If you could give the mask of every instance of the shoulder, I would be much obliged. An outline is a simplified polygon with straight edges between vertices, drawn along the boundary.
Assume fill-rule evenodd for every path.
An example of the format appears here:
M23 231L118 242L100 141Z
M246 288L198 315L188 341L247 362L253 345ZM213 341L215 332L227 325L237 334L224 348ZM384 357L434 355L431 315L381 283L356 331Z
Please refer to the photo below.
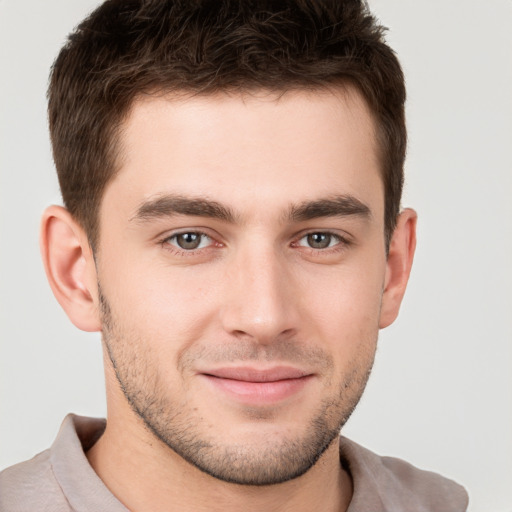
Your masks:
M349 512L357 512L370 509L381 512L466 512L468 505L468 496L464 488L455 482L436 473L419 469L404 460L392 457L382 457L359 445L341 436L340 441L340 456L348 468L352 476L354 488L354 495Z
M10 467L0 473L0 512L31 512L35 510L42 512L67 512L71 510L68 503L63 494L53 472L50 460L50 450L46 450L29 460Z

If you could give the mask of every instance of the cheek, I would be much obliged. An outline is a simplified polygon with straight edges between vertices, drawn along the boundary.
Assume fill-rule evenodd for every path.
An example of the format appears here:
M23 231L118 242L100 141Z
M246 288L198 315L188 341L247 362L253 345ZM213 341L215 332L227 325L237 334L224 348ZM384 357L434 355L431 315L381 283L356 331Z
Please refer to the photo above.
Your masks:
M102 287L112 306L121 326L127 331L162 351L162 355L185 348L195 340L213 322L215 301L213 295L214 286L204 270L188 268L172 268L159 263L146 262L142 264L134 260L130 262L123 262L104 269Z
M161 257L152 259L131 251L126 255L105 257L101 275L101 285L115 312L123 329L149 344L161 353L162 358L175 359L200 339L219 340L222 328L218 312L226 306L226 296L233 298L226 288L230 274L226 261L213 264L186 266L167 265ZM288 263L286 286L293 288L283 295L292 298L298 321L296 329L301 340L322 344L330 352L338 352L343 357L349 357L363 340L376 337L385 265L361 251L342 265L337 266Z
M329 285L324 287L324 291L313 295L312 300L315 304L320 314L326 317L345 319L351 318L355 320L365 318L373 318L379 309L382 293L382 287L380 283L373 281L365 282L364 276L359 277L356 273L351 272L346 275L338 275L329 280Z
M351 358L352 354L357 353L361 345L369 342L373 344L377 337L382 295L383 268L374 264L373 267L364 265L342 268L337 272L328 276L324 280L318 277L310 282L308 293L303 292L304 302L304 310L303 317L307 318L306 323L313 324L316 331L321 333L321 338L334 354L338 353L342 358Z

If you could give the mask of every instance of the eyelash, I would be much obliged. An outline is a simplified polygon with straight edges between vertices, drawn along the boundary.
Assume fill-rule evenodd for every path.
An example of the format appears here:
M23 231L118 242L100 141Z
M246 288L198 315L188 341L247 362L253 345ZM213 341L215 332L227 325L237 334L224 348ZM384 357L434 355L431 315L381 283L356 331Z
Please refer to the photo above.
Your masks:
M175 233L162 239L160 243L166 250L177 256L194 256L199 253L203 253L214 248L220 248L225 245L216 241L211 235L199 230L188 230ZM349 239L337 233L327 230L314 230L305 233L301 233L290 245L291 247L298 248L312 255L327 255L341 252L347 249L352 243ZM184 249L170 242L182 235L188 234L193 234L210 239L211 243L206 246L195 249ZM299 245L301 241L311 235L325 235L329 237L334 238L336 242L334 246L323 248L316 248Z
M198 252L203 252L208 250L214 247L222 247L223 244L216 242L214 238L206 233L202 231L198 230L188 230L184 231L178 232L164 238L160 243L165 249L175 255L182 256L192 256L197 255ZM171 240L175 239L182 235L186 235L188 234L192 234L201 236L210 239L212 243L208 244L208 246L200 248L187 250L180 247L171 243Z
M333 232L328 230L314 230L303 234L292 243L292 247L300 247L304 250L309 252L312 254L319 254L326 255L340 252L344 250L351 245L351 241L346 238L338 233ZM325 248L317 248L299 245L300 241L312 235L325 235L329 237L334 238L336 242L333 246L329 246Z

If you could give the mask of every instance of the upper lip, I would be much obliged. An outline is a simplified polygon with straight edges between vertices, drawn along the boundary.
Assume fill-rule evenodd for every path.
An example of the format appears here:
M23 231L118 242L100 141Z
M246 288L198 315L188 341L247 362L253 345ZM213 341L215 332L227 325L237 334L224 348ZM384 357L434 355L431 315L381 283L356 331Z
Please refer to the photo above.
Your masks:
M259 369L240 366L242 367L228 367L215 369L201 372L202 374L219 378L251 382L270 382L301 378L312 374L297 368L285 366L279 366L266 369Z

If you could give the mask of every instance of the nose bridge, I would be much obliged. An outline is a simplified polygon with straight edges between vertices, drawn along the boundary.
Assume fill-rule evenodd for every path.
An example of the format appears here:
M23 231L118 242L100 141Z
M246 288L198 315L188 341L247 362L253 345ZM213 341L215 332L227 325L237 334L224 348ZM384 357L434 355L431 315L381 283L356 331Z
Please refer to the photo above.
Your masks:
M261 343L267 343L285 334L289 334L295 330L298 317L294 300L293 283L285 256L268 243L252 244L248 247L242 248L234 255L229 268L229 285L226 291L222 319L225 330L233 334L246 335Z

